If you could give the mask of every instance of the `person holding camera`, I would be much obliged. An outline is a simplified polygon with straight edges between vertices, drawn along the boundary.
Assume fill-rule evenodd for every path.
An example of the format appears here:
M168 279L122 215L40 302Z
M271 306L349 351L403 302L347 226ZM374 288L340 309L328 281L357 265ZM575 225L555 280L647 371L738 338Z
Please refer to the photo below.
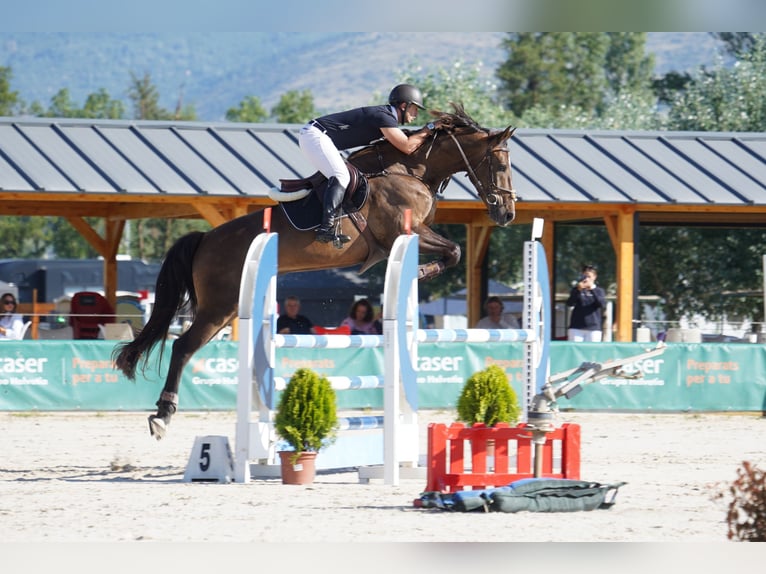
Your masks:
M606 305L606 298L605 291L596 285L597 269L591 265L585 265L582 269L582 274L572 289L566 304L572 308L567 336L568 341L583 342L601 342L603 334L603 310Z

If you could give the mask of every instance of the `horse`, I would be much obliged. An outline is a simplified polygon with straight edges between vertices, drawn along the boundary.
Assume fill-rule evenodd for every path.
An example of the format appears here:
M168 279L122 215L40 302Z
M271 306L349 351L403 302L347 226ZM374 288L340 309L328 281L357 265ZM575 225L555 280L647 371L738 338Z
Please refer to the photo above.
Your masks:
M429 280L460 261L460 246L432 231L438 196L454 174L465 171L485 205L489 216L497 226L507 226L514 220L516 195L512 185L511 168L507 142L515 130L510 126L503 130L483 128L468 115L460 104L451 103L454 113L431 110L430 115L437 119L437 129L419 149L409 155L403 154L383 138L348 155L347 162L366 176L369 194L355 215L354 226L349 224L350 215L343 214L343 232L352 239L339 250L331 243L316 242L314 229L296 230L283 209L274 208L269 229L281 235L277 269L282 273L361 265L360 273L387 257L396 238L405 231L405 211L409 209L409 228L419 236L420 254L436 257L419 265L418 280ZM240 279L245 257L253 239L264 230L264 210L243 215L205 232L197 231L182 236L168 249L156 280L155 303L147 323L134 339L116 345L113 355L115 366L134 381L138 364L143 357L143 370L147 367L150 352L159 343L162 357L171 321L181 309L190 308L193 318L191 325L174 341L165 384L156 405L158 411L149 417L150 434L159 440L165 436L172 416L176 412L182 370L194 354L237 316Z

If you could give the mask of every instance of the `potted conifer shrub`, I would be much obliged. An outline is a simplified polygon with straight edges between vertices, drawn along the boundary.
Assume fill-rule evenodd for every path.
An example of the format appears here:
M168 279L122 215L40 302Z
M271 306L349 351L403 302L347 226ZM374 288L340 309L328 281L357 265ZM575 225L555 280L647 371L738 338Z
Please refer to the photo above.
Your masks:
M517 422L521 411L517 396L504 371L498 365L491 365L486 368L471 375L464 385L457 403L458 420L466 423L472 426L478 423L490 427L494 426L499 423L507 423L512 424ZM495 443L493 439L488 439L486 447L487 457L494 457Z
M315 459L319 451L330 444L335 440L338 425L336 395L328 379L307 368L300 368L293 374L281 395L278 403L274 421L275 433L289 445L290 450L279 451L282 473L283 484L310 484L315 479Z
M469 424L480 423L490 427L500 422L511 423L517 422L521 411L517 396L504 371L498 365L491 365L486 368L471 375L464 385L457 403L457 412L459 420Z

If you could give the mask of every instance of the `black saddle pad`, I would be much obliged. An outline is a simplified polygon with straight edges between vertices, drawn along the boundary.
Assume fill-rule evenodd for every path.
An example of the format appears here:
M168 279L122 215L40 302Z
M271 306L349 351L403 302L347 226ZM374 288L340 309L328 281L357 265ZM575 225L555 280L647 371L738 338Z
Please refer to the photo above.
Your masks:
M289 222L297 229L303 231L312 230L319 226L321 222L323 205L319 195L324 193L324 185L314 190L305 197L299 200L288 202L280 202L280 206ZM351 198L346 198L343 204L342 217L347 217L347 214L357 211L366 203L369 193L369 186L365 177L360 183Z

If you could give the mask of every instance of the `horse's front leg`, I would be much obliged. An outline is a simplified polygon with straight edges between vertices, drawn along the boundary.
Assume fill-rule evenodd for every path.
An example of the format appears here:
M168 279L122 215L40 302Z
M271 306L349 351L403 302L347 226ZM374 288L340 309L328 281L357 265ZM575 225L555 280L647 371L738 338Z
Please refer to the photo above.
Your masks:
M418 244L420 253L425 254L434 254L442 256L438 259L418 266L418 280L429 280L443 273L445 269L457 265L461 257L461 250L459 245L437 234L427 227L424 226L414 230L419 236L419 240Z

